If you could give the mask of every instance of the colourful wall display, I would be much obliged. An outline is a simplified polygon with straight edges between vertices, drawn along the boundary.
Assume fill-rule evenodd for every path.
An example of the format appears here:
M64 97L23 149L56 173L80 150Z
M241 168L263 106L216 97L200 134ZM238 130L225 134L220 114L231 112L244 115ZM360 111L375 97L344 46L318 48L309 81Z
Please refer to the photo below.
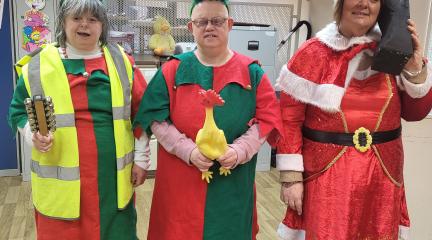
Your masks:
M45 6L45 0L25 0L26 4L30 8L24 15L24 26L22 30L23 31L22 48L29 52L33 51L43 44L50 42L51 36L51 32L48 26L49 16L42 11Z

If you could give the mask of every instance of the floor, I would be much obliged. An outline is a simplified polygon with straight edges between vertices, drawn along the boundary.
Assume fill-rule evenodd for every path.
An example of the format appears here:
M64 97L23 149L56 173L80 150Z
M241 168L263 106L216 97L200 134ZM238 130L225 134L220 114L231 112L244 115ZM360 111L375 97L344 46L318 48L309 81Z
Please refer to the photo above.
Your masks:
M0 239L5 240L26 240L35 239L35 230L32 204L30 200L30 182L21 182L21 177L0 177ZM279 222L282 218L285 212L285 205L279 200L280 186L278 182L278 172L274 169L269 172L258 172L256 177L258 215L260 230L258 237L259 240L275 240L277 237L275 230ZM145 184L137 188L136 192L138 220L138 235L139 239L146 239L146 238L154 179L148 179Z

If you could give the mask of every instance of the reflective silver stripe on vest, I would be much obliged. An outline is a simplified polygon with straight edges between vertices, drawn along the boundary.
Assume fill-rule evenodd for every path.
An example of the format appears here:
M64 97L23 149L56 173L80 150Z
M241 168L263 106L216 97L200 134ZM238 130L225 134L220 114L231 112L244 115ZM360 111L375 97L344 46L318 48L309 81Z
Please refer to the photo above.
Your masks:
M124 113L124 107L114 107L112 108L113 120L128 120L129 118L130 117L125 118Z
M131 87L130 85L126 67L123 56L119 48L116 44L108 44L107 47L112 57L115 66L119 76L122 86L123 93L124 99L124 105L123 109L114 109L113 107L113 114L119 115L124 117L118 118L117 116L117 119L124 119L126 120L130 118L131 110Z
M32 160L31 163L31 170L41 178L51 178L60 180L69 181L79 180L80 178L80 174L79 167L69 167L49 166L39 165L39 162Z
M129 164L133 161L133 156L134 152L129 152L131 153L127 153L124 157L120 158L117 159L117 170L121 170L123 169Z
M30 87L32 96L36 95L40 95L44 96L44 92L42 88L42 86L40 74L40 54L36 54L31 60L29 63L28 74L28 80ZM74 114L55 114L56 118L56 128L69 127L74 127L75 125L75 118Z
M75 118L74 114L55 114L56 120L56 128L69 127L75 127Z
M31 60L29 63L28 72L28 80L30 87L31 93L33 96L38 95L44 96L44 93L41 85L40 68L40 54L36 54Z

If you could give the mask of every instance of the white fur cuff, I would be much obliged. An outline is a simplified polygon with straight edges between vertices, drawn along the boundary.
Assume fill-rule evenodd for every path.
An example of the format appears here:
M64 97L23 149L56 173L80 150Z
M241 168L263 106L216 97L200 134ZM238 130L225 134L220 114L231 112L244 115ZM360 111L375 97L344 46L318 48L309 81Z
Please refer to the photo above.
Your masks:
M303 162L303 158L301 154L278 154L276 155L276 159L277 169L280 171L286 171L286 170L302 172L304 171Z
M304 240L305 238L305 232L304 230L292 229L288 227L282 223L280 223L277 230L278 235L280 239L281 240Z
M408 94L410 96L413 98L421 98L428 94L432 86L432 64L428 63L426 66L427 70L427 75L426 80L424 83L420 84L416 84L412 83L408 80L407 80L403 74L399 75L402 81L403 88Z
M404 226L400 225L399 228L399 238L397 239L402 240L408 240L409 238L409 227Z

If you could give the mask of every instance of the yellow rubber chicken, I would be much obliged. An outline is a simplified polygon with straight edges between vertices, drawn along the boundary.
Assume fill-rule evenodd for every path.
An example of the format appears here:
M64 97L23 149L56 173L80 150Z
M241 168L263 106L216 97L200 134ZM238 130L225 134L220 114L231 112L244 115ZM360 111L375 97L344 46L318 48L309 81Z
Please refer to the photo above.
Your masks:
M213 90L211 89L209 90L200 90L199 94L203 97L202 103L205 107L206 116L205 121L203 126L198 132L196 138L196 144L200 152L206 157L212 160L216 159L223 155L228 149L228 145L223 131L218 128L214 120L213 113L213 106L221 106L224 104L224 100ZM208 171L202 173L202 179L209 183L213 173L214 172ZM230 170L223 167L219 167L220 175L224 175L226 176L231 173Z

